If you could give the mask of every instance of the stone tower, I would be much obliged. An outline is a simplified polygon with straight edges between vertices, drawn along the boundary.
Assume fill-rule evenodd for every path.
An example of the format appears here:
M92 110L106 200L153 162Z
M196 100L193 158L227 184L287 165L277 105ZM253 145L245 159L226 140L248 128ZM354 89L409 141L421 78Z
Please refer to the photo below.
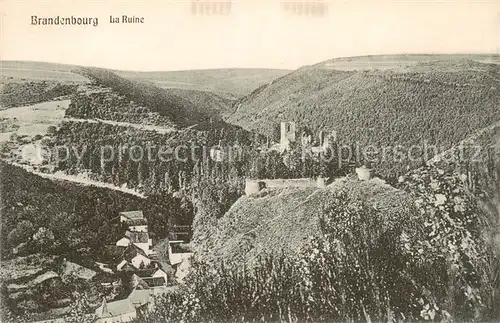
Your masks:
M296 127L295 122L281 122L281 126L280 145L280 149L283 151L289 148L290 144L296 141Z

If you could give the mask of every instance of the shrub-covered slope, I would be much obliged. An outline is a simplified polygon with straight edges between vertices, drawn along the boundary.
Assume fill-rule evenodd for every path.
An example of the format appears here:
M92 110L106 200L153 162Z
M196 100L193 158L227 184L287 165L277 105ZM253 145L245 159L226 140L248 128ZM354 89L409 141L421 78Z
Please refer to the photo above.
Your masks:
M193 228L195 233L194 242L203 261L223 261L240 264L245 263L252 264L261 256L279 254L283 251L292 255L297 253L310 236L317 236L321 234L320 223L320 216L340 190L346 190L350 198L364 200L371 205L385 211L386 220L393 221L403 214L407 207L406 203L408 198L407 194L392 187L378 178L367 182L360 182L356 179L348 177L339 179L324 189L312 188L265 189L259 197L250 197L244 196L234 203L230 210L212 227Z
M485 212L483 238L491 244L500 259L500 122L496 122L490 126L482 129L472 136L469 137L453 148L435 157L427 163L427 168L441 169L447 172L452 172L457 175L467 190L477 198L478 205ZM421 170L420 169L413 171L418 174Z

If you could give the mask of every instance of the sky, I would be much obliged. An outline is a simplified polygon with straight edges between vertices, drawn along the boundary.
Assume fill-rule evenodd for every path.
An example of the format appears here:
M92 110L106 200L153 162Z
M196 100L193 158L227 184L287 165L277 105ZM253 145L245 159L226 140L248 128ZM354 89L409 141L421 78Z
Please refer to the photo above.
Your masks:
M248 0L232 1L228 14L201 14L192 12L193 1L153 0L128 1L124 0L79 0L0 0L0 60L42 61L139 71L223 68L265 68L292 69L337 57L405 53L500 53L500 1L445 1L388 1L372 0L328 1L323 4L328 8L324 16L315 16L285 11L283 0ZM34 26L30 24L33 14L39 17L70 16L99 18L99 26ZM123 15L144 17L144 24L109 24L109 17ZM295 3L313 6L310 0Z

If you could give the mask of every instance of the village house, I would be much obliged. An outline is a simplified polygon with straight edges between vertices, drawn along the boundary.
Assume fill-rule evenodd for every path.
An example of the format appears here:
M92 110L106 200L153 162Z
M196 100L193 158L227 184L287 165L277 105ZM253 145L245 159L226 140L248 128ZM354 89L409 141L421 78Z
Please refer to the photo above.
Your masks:
M137 232L147 232L148 230L148 223L146 218L142 218L144 219L136 219L128 220L124 223L128 224L129 228L130 231Z
M167 273L162 269L155 263L155 268L151 268L139 270L134 271L132 278L132 288L150 288L162 286L167 286L168 279Z
M120 222L127 224L128 228L122 238L116 242L116 246L110 246L123 251L123 259L116 267L117 271L122 272L130 272L123 277L128 277L126 284L130 286L133 290L127 299L107 303L105 300L95 312L97 318L97 322L128 322L134 320L141 312L146 311L151 308L152 304L153 296L167 292L172 286L167 287L168 283L168 275L159 265L151 260L150 255L153 254L152 243L148 230L147 221L144 217L142 211L129 211L127 212L120 212Z
M96 309L95 313L96 319L97 317L96 323L105 323L124 322L128 322L133 320L137 318L137 312L135 307L133 303L128 299L125 299L107 303L104 298L101 306Z
M169 287L163 286L161 287L157 287L149 289L134 289L127 298L134 304L135 308L136 306L137 311L143 313L154 308L155 303L155 297L163 295L166 293L173 291L176 287L172 286Z
M151 252L150 248L152 247L152 240L149 236L149 232L136 232L128 230L125 232L125 236L116 242L116 246L127 247L131 245L134 245L139 248L143 250L146 255L149 255Z
M128 246L124 253L124 258L117 267L117 271L123 271L126 265L132 265L136 269L142 269L147 267L150 265L151 261L146 254L143 249L136 246L133 244Z
M143 250L146 255L150 255L152 253L151 249L152 245L152 240L148 231L148 223L142 211L129 211L125 212L119 212L120 222L128 225L128 228L124 235L121 239L116 242L116 246L123 247L127 247L130 245L134 245L138 247Z
M143 289L137 288L132 291L126 299L110 302L108 304L104 298L100 307L96 309L95 314L97 323L129 322L137 318L140 314L144 314L154 308L155 302L155 297L163 295L174 290L176 287L170 287L162 286L149 289Z
M192 257L193 253L186 247L186 243L182 240L173 240L169 242L168 252L170 264L171 264L175 271L175 276L177 281L181 282L187 274L189 270L190 266L190 258Z
M125 222L140 219L145 219L142 211L136 210L138 211L130 211L120 212L119 214L120 218L120 222Z

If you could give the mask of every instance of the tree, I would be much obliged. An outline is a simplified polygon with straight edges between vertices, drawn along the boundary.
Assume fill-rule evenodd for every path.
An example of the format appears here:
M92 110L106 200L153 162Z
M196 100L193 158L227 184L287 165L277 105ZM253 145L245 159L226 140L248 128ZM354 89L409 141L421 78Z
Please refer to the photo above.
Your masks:
M53 245L55 238L53 233L51 230L44 227L40 227L37 232L33 235L33 239L38 245L38 246L41 250L45 250L50 249Z
M74 297L74 302L70 304L70 310L68 316L64 318L65 322L74 323L90 323L95 321L94 319L90 314L92 310L91 306L86 293L75 292Z
M33 234L35 230L33 225L30 221L24 220L17 224L16 228L8 234L8 240L11 246L15 246L23 242L27 242Z

